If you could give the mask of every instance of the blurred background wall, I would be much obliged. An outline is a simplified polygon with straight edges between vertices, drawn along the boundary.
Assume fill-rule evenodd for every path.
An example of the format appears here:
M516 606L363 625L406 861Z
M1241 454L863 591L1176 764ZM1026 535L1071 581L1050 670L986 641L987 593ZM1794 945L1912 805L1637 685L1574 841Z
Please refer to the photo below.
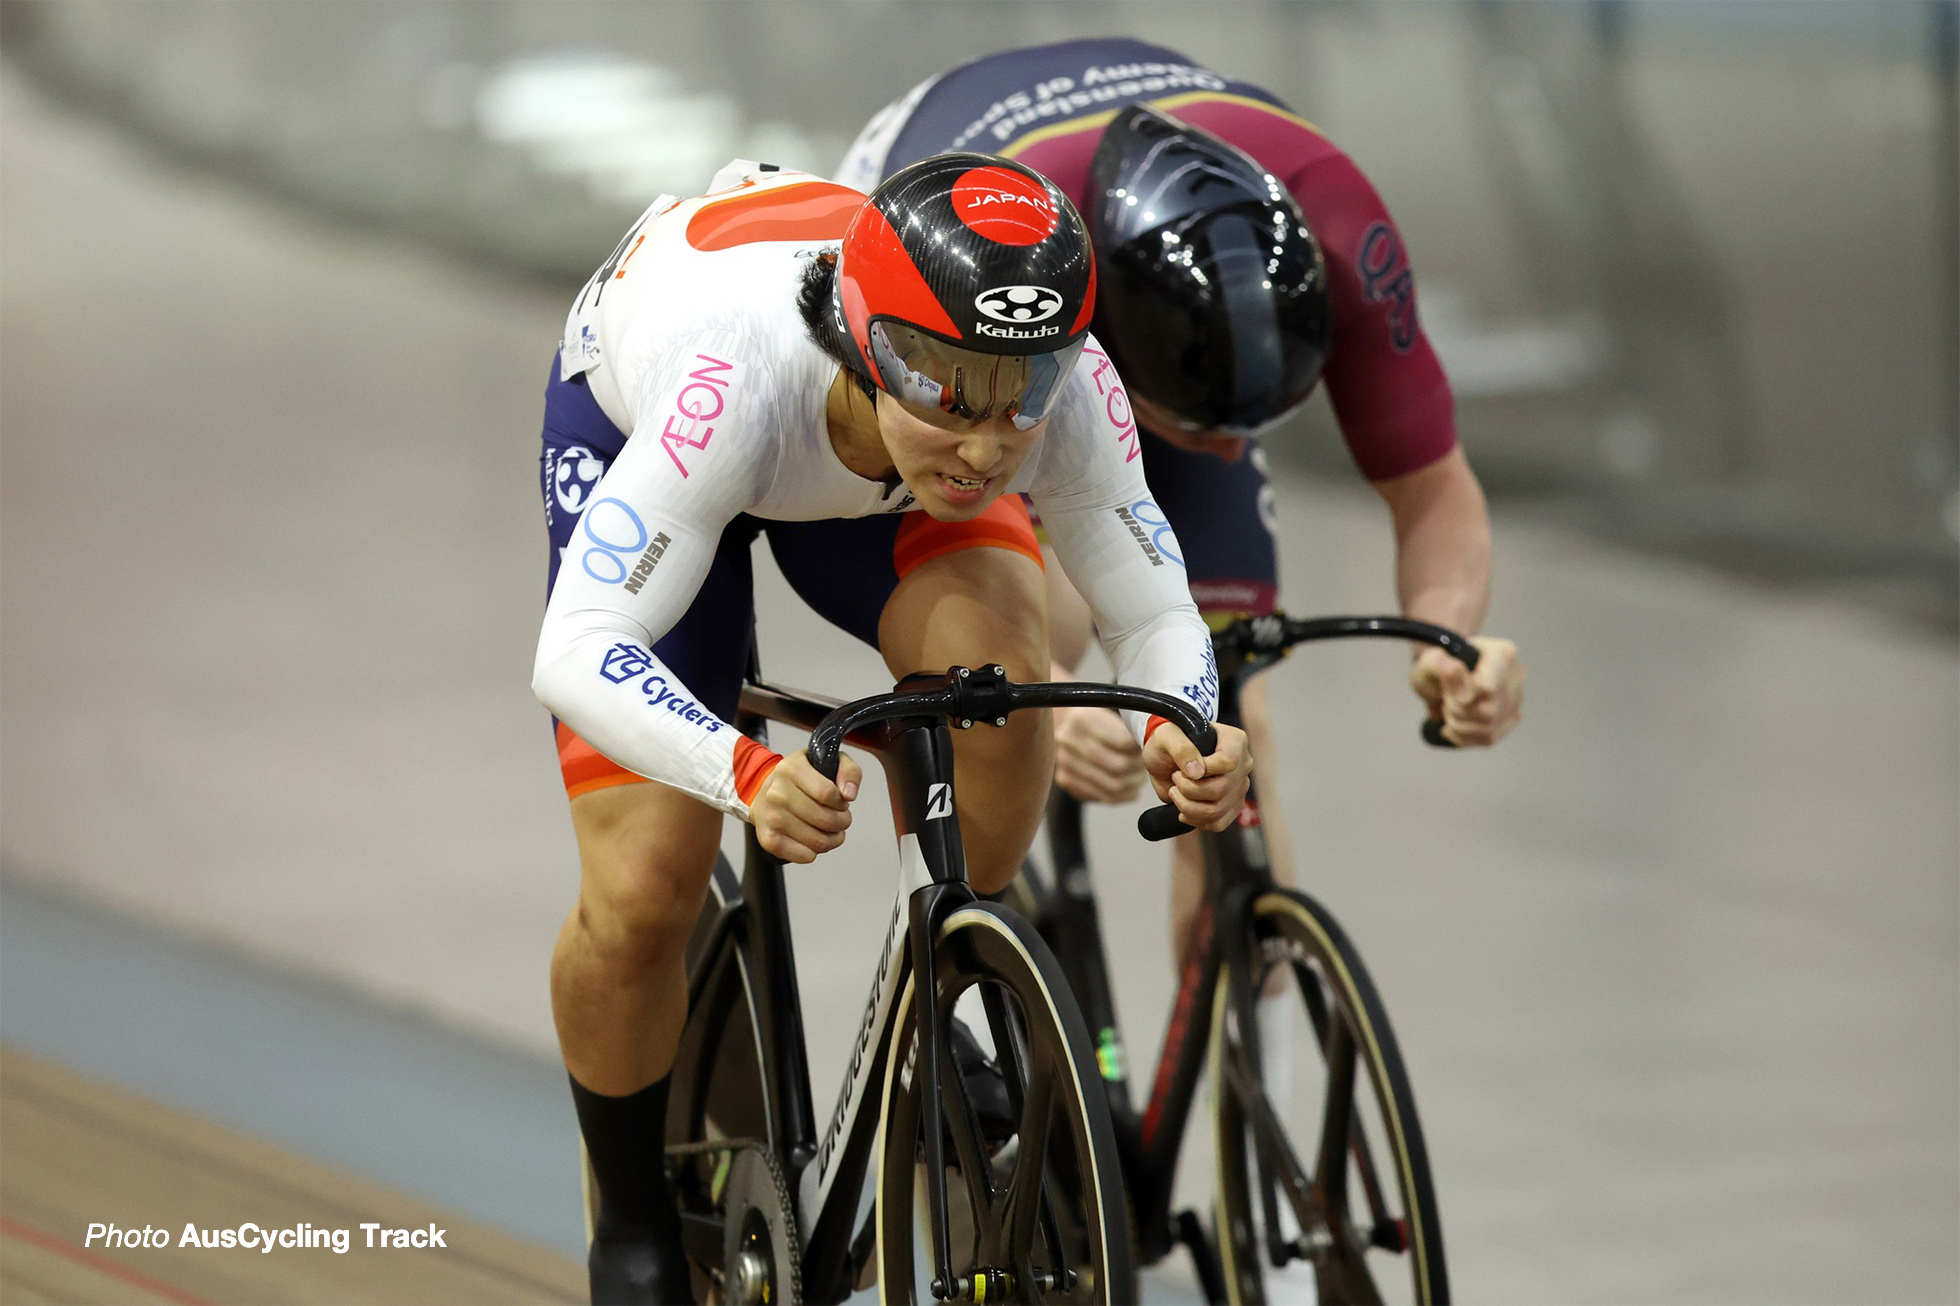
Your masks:
M543 713L525 692L543 583L536 490L538 393L568 299L651 195L695 189L734 154L826 170L870 112L953 59L1066 36L1129 31L1271 86L1358 158L1403 224L1472 458L1500 501L1493 632L1516 637L1532 673L1528 725L1488 755L1422 750L1397 650L1327 650L1274 674L1283 746L1262 774L1301 832L1307 880L1363 944L1413 1063L1449 1212L1452 1270L1471 1297L1526 1301L1956 1300L1960 1269L1960 649L1955 637L1955 3L1150 3L881 0L672 4L0 0L0 1038L579 1251L572 1141L542 977L577 871ZM1275 477L1288 604L1305 613L1392 605L1390 535L1320 406L1311 406ZM791 889L820 1108L846 1054L890 896L888 851L877 819ZM1095 831L1133 1050L1150 1049L1171 1000L1162 870L1109 808ZM803 610L762 564L763 656L791 682L849 695L889 684L875 658ZM427 1019L522 1057L537 1109L502 1111L440 1075L399 1049L443 1042ZM429 1098L454 1147L433 1162L421 1114L377 1134L359 1114ZM374 999L421 1022L380 1039L326 1038L321 1026L373 1024ZM143 957L183 948L203 997L161 983ZM330 981L277 1003L292 971Z
M46 90L111 117L173 153L241 175L307 206L435 243L474 263L575 286L654 194L697 191L720 163L739 154L825 172L868 114L947 62L1009 46L1120 30L1158 41L1278 92L1359 160L1402 223L1418 272L1423 317L1456 386L1464 435L1490 488L1539 513L1649 547L1871 598L1914 620L1955 628L1960 526L1960 121L1954 0L1835 4L1765 0L1477 0L1428 4L1256 2L1206 4L903 0L548 5L501 0L266 5L217 0L8 0L0 48ZM1302 465L1339 468L1344 458L1323 399L1302 418L1305 439L1275 444Z

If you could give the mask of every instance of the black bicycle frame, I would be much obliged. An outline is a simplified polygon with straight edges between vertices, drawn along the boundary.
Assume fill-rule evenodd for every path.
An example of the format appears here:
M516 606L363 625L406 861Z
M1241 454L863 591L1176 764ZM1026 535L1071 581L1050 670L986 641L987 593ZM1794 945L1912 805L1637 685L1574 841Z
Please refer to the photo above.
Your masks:
M1258 834L1256 786L1249 788L1241 821L1226 832L1202 835L1207 887L1179 968L1179 983L1149 1095L1140 1113L1129 1091L1127 1066L1103 952L1098 907L1087 869L1078 801L1058 792L1050 800L1048 826L1054 889L1038 920L1068 974L1099 1051L1140 1248L1146 1262L1159 1259L1181 1240L1190 1247L1210 1299L1222 1299L1222 1280L1195 1218L1177 1219L1170 1208L1176 1167L1208 1045L1215 988L1229 950L1243 952L1247 940L1223 936L1213 928L1215 903L1225 919L1235 919L1239 902L1274 885L1263 839ZM1240 679L1221 666L1218 722L1238 727ZM1231 970L1242 978L1250 970L1242 963Z
M1130 1095L1127 1065L1102 944L1097 903L1083 845L1080 802L1058 791L1051 798L1047 820L1053 882L1035 917L1067 974L1098 1048L1143 1260L1153 1263L1181 1241L1190 1249L1208 1298L1222 1301L1225 1291L1216 1257L1194 1213L1171 1211L1175 1172L1208 1044L1218 975L1230 961L1232 1003L1241 1042L1256 1060L1258 1032L1249 939L1241 930L1218 931L1216 920L1241 921L1249 899L1276 887L1262 830L1255 779L1238 823L1224 832L1201 832L1206 887L1179 969L1179 984L1148 1097L1140 1113ZM1335 638L1386 637L1436 644L1474 668L1478 652L1467 640L1443 628L1402 618L1344 617L1298 620L1275 614L1238 622L1213 637L1219 672L1219 722L1242 728L1241 691L1248 678L1274 664L1297 643ZM1433 744L1448 745L1429 722L1423 737ZM1275 1163L1268 1173L1289 1168Z
M810 760L834 780L841 745L847 741L874 753L886 774L900 854L901 887L843 1086L826 1128L816 1130L782 863L761 846L752 827L746 833L745 867L739 884L719 866L713 885L715 911L689 979L690 1011L719 995L706 992L725 949L732 946L756 1021L767 1138L790 1183L804 1244L803 1285L811 1301L841 1301L850 1291L870 1245L852 1236L880 1115L877 1102L895 1029L897 997L909 975L936 976L935 943L946 917L977 898L968 886L952 786L953 757L948 723L1004 722L1011 710L1073 702L1149 711L1174 719L1207 753L1215 746L1209 724L1179 700L1117 686L1074 684L1012 686L999 667L909 677L891 694L847 705L758 682L744 685L737 725L762 742L769 720L810 730ZM939 1021L918 1021L921 1120L936 1278L950 1277L950 1241L940 1076Z
M931 974L933 943L946 916L971 900L949 787L953 760L945 717L903 717L851 733L850 741L874 753L886 774L908 887L897 900L839 1099L820 1134L815 1117L782 862L762 848L752 828L747 831L745 864L739 886L722 871L713 889L720 909L690 980L690 1005L698 1006L726 943L736 947L762 1046L757 1048L769 1144L782 1164L796 1202L805 1251L802 1280L811 1301L839 1301L849 1295L857 1268L852 1237L879 1115L876 1103L892 1038L897 996L911 972ZM839 703L760 683L743 689L739 727L761 740L767 720L813 730ZM935 1022L922 1021L921 1068L927 1079L923 1101L934 1129L926 1134L929 1146L940 1137ZM934 1220L946 1222L942 1167ZM943 795L943 810L929 809L932 798Z

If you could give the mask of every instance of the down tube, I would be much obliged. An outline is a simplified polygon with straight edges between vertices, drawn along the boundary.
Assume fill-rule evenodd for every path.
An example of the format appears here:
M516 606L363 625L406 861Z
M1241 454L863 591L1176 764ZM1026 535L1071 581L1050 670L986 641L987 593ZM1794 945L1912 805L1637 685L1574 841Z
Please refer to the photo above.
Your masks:
M848 1070L830 1120L814 1157L799 1178L798 1205L807 1251L804 1281L814 1293L847 1282L849 1251L867 1166L878 1128L877 1087L882 1084L892 1039L895 1001L909 972L907 904L913 891L931 881L915 837L903 834L899 840L900 880L870 996L853 1045Z

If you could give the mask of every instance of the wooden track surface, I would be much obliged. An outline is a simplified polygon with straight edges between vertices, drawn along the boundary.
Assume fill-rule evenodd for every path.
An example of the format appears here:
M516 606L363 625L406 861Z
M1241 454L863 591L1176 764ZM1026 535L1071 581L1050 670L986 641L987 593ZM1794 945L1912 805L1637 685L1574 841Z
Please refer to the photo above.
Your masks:
M504 1303L584 1300L583 1268L567 1258L185 1114L91 1082L25 1054L0 1047L0 1303ZM278 1230L301 1225L351 1231L349 1251L178 1248L186 1223L208 1231L249 1223ZM168 1229L167 1247L123 1249L84 1245L90 1222ZM362 1222L412 1230L434 1224L444 1232L445 1249L367 1249Z

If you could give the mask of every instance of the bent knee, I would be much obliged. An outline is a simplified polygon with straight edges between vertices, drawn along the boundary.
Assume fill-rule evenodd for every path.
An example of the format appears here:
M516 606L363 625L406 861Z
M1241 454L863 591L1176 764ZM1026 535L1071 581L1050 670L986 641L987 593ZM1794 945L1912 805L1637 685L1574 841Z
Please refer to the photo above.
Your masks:
M909 573L890 598L880 621L880 646L896 674L922 669L935 671L950 665L1001 664L1014 680L1046 679L1049 671L1046 584L1040 565L1013 550L983 547L964 550L933 559Z
M581 861L581 882L577 913L578 924L595 946L631 964L653 964L680 954L697 918L718 849L721 815L691 799L654 785L599 791L575 801L573 810ZM604 796L613 800L581 809L586 799Z

